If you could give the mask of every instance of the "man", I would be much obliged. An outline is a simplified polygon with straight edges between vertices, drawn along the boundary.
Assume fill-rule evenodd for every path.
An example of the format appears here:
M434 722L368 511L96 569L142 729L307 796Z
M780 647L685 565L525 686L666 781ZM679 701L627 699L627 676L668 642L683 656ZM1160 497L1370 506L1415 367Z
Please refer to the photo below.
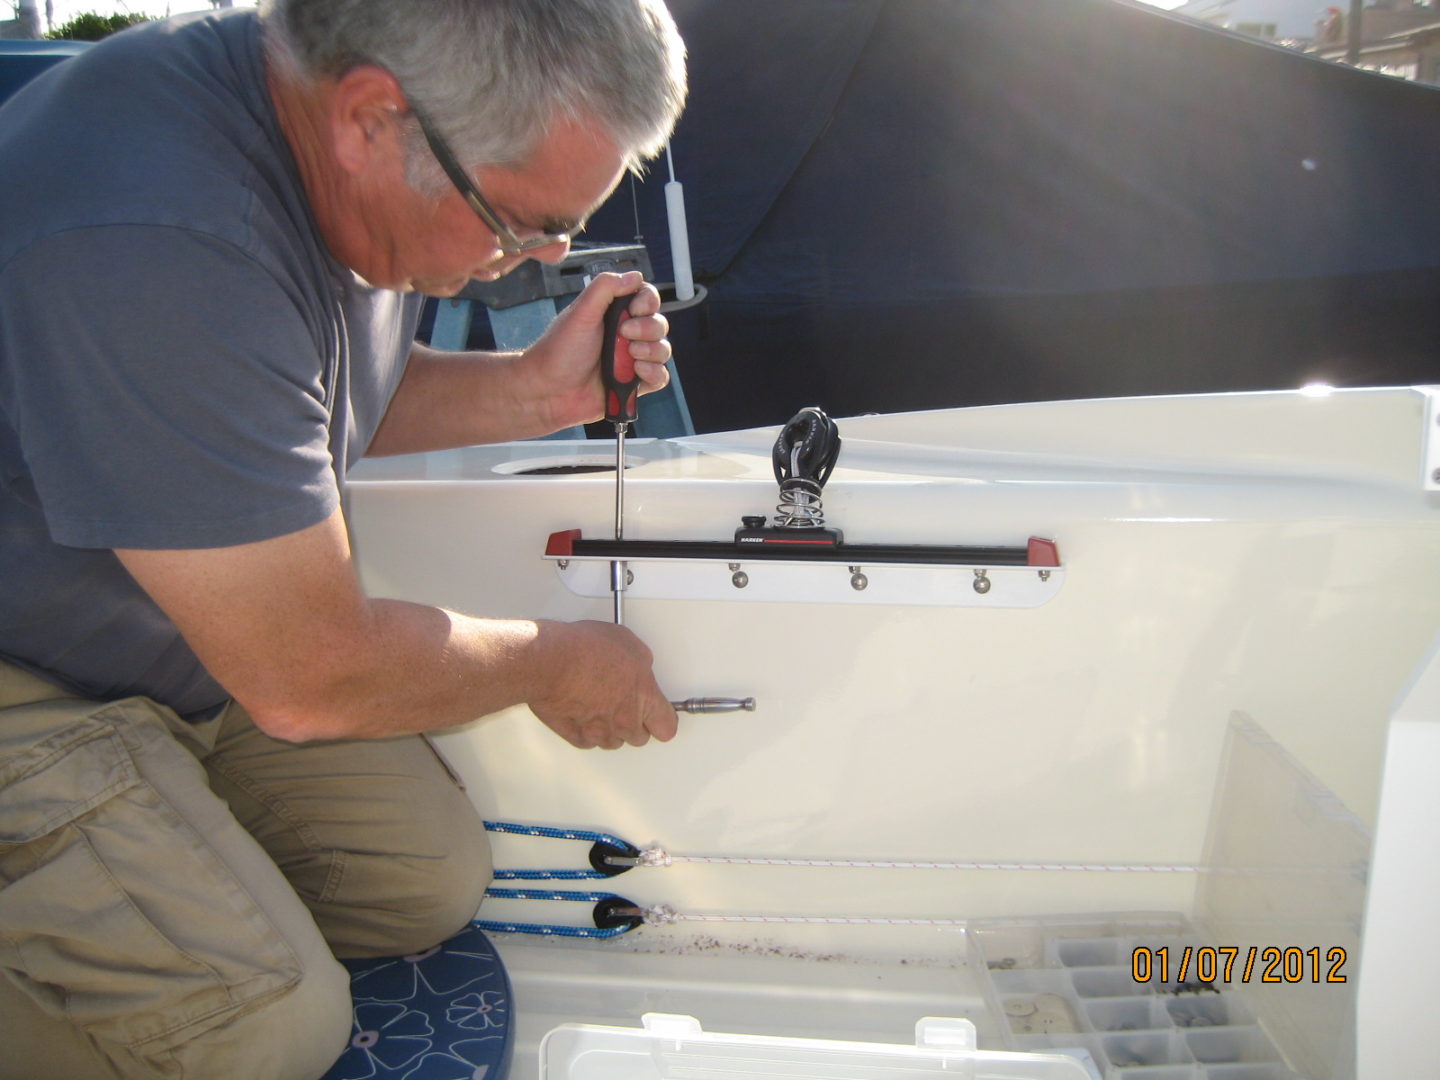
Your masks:
M0 844L0 1078L199 1077L216 1080L320 1076L350 1035L348 980L334 958L418 952L464 926L489 878L488 847L469 802L419 733L520 703L578 748L615 748L673 736L677 725L638 639L610 624L491 620L364 595L356 582L339 495L347 465L357 457L527 437L599 417L601 318L614 296L632 296L622 329L649 390L662 386L669 349L655 291L633 275L601 275L524 355L439 354L411 343L421 294L452 295L470 278L495 279L527 257L553 261L624 172L663 144L684 100L683 48L661 0L274 0L261 8L128 30L34 81L0 111Z

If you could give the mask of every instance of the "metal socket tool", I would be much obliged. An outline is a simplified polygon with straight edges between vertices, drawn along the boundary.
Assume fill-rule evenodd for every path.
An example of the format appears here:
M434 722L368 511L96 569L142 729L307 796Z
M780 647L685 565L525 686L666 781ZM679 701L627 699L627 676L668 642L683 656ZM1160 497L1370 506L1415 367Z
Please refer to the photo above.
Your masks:
M757 708L754 697L739 698L699 697L669 702L677 713L705 714L710 713L725 713L742 711L753 712Z

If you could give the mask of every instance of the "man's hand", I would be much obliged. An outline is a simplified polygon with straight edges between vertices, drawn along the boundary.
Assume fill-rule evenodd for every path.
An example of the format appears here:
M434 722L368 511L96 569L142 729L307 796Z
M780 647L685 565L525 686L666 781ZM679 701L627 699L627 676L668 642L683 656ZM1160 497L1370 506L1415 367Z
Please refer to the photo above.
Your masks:
M575 301L557 316L545 333L524 354L517 389L524 399L540 402L551 431L598 420L604 415L604 396L598 365L605 312L614 298L630 295L629 316L621 320L617 331L628 341L642 395L664 388L670 378L665 366L671 355L668 320L659 312L660 298L655 288L634 271L623 274L604 273L597 275Z
M643 746L652 736L663 742L675 736L679 720L651 673L652 653L628 628L590 621L577 623L540 623L539 643L546 658L544 668L553 675L542 693L529 699L530 709L555 732L580 749L616 749L624 745Z
M629 343L642 395L665 387L669 377L665 365L671 354L667 320L659 312L659 293L636 272L598 274L576 300L558 315L542 337L523 353L446 352L415 344L405 374L366 453L373 456L447 449L453 447L531 438L602 418L605 397L598 372L604 316L613 298L630 295L629 317L620 321L619 332Z
M264 733L289 741L386 736L452 726L523 702L576 747L611 747L673 737L678 720L653 678L650 651L627 630L606 624L478 619L421 604L365 597L355 575L344 522L338 510L322 523L286 536L234 547L185 551L117 550L123 565L173 621L209 672L246 708Z

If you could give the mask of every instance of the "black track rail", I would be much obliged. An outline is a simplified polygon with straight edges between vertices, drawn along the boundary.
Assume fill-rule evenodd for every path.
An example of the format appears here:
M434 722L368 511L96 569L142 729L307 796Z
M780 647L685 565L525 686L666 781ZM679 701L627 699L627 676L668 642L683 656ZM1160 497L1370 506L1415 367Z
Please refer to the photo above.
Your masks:
M1028 548L1024 546L942 546L847 544L832 546L820 544L740 544L722 541L677 541L581 539L573 540L571 554L576 557L593 557L615 560L676 559L702 559L753 563L765 561L830 562L851 565L912 564L1030 566Z

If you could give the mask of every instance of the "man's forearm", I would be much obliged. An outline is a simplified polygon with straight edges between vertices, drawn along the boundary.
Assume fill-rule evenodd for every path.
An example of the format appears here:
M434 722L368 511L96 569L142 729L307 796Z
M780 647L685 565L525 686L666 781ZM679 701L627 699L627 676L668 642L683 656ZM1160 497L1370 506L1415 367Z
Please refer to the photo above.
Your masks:
M370 600L366 625L355 640L337 644L345 655L307 658L307 671L288 673L267 686L251 688L252 700L240 699L264 730L277 737L295 741L327 738L387 736L459 724L532 699L548 675L546 629L534 621L476 619L438 608L394 600Z
M523 357L520 353L442 352L417 344L412 351L405 374L366 453L370 456L384 456L530 438L552 430L537 412L536 403L515 393Z
M637 273L616 276L605 272L594 279L525 353L447 353L417 344L412 348L408 369L367 452L379 456L530 438L600 418L604 401L597 367L606 310L617 296L630 296L630 317L619 323L645 394L661 388L668 382L668 322L659 314L660 298L652 286L642 284Z
M325 676L287 679L275 684L276 698L262 703L236 695L267 734L292 741L356 737L380 737L458 725L516 704L526 704L559 735L580 748L643 745L652 735L663 740L675 735L676 717L653 680L650 651L626 629L605 623L475 619L439 609L396 601L371 601L373 619L367 645L323 667Z
M650 651L627 629L607 623L477 619L419 603L365 597L355 576L344 519L338 509L312 527L269 540L223 548L183 550L117 549L122 564L175 624L212 676L248 710L263 732L288 740L390 735L453 725L523 702L542 720L577 746L614 746L673 735L675 716L652 676Z

